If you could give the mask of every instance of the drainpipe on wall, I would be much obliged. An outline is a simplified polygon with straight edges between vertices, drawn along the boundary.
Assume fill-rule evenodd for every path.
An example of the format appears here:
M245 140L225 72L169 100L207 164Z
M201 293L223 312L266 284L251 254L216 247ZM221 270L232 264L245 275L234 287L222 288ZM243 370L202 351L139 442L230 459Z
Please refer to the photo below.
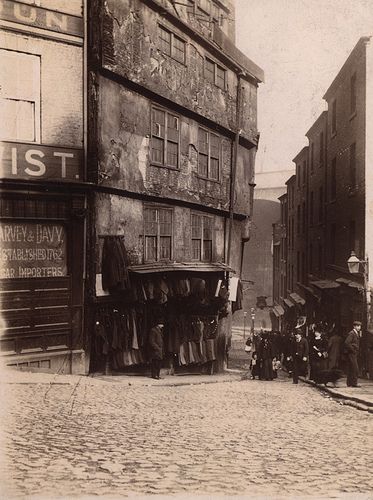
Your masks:
M232 233L233 225L234 203L235 192L236 176L237 166L238 152L239 140L241 132L240 126L241 120L241 105L242 95L241 80L242 72L238 76L237 86L236 111L236 131L234 144L233 151L233 156L231 170L230 194L229 215L228 243L227 258L227 264L231 266L231 251Z

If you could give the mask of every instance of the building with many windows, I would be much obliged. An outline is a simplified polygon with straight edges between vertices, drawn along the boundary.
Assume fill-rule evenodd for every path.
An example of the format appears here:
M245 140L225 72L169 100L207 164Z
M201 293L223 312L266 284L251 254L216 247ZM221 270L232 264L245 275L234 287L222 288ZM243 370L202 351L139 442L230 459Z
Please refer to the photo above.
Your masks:
M294 307L298 308L297 314L288 315L287 327L291 329L300 315L306 315L308 325L316 322L323 323L326 331L335 328L343 334L350 330L354 319L362 320L364 332L362 340L360 365L363 372L373 374L371 295L372 269L369 263L373 250L372 174L370 166L372 155L372 136L371 119L373 83L373 57L370 37L363 37L359 41L324 95L328 108L318 118L306 134L310 144L295 157L296 177L288 181L287 197L290 208L294 199L294 212L289 208L286 246L293 251L288 254L288 287L278 299L282 305L293 298ZM352 274L347 265L353 251L356 256L351 259L357 261L357 272ZM308 161L308 170L302 168ZM279 277L275 275L274 282L278 282ZM279 272L277 265L275 273Z
M0 4L1 39L0 44L0 160L1 164L0 185L0 232L1 350L7 365L33 370L47 370L63 373L85 373L88 368L83 328L84 280L84 264L86 190L84 160L84 43L83 1L79 0L31 1L2 0Z
M220 370L223 366L230 339L231 309L240 308L240 287L234 277L240 276L244 243L248 238L247 229L252 215L255 153L258 143L257 118L257 89L264 76L262 70L235 47L234 3L228 0L188 0L181 2L166 0L103 1L92 0L89 13L88 98L89 120L88 179L94 185L90 199L90 230L88 244L88 315L91 320L88 330L94 333L91 352L91 369L141 369L146 359L146 344L148 330L159 317L165 322L167 366ZM124 262L125 273L114 270L112 262Z

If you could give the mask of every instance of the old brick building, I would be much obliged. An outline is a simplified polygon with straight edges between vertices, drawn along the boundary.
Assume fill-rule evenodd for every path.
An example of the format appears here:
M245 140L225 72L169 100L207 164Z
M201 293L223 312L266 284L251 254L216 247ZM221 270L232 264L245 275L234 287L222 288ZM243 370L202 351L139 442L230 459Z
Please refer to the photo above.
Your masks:
M234 3L227 0L202 0L179 2L168 0L137 0L113 1L94 0L89 5L89 128L88 177L95 186L90 199L89 282L88 304L92 323L86 327L93 333L90 368L132 369L145 365L147 332L159 314L166 323L166 338L170 364L189 367L213 361L216 369L222 368L226 351L229 347L231 312L224 287L231 286L235 295L234 273L240 274L243 248L252 211L255 155L258 139L256 119L257 111L257 86L263 79L262 70L235 48ZM119 248L129 274L116 280L107 269L107 254ZM104 326L114 319L119 337L111 337L112 328Z
M87 369L83 333L83 298L85 214L84 131L84 28L81 0L25 1L1 0L0 5L1 38L0 43L0 148L1 152L0 199L0 264L1 314L2 327L1 350L6 364L29 369L58 371L64 373L85 373Z
M362 343L361 364L363 371L373 372L371 341L371 321L370 302L372 266L367 265L373 249L372 226L372 185L370 164L372 156L372 137L371 120L373 81L371 37L363 37L359 41L324 95L328 110L321 114L306 134L309 144L294 159L297 168L295 180L288 180L287 197L290 208L294 198L294 213L289 209L287 228L287 246L294 251L288 254L288 288L280 300L281 304L293 296L294 292L300 295L305 303L297 315L306 314L308 324L318 321L324 322L326 328L336 327L341 333L350 330L353 319L359 319L363 321L365 331ZM350 274L347 261L354 251L361 262L358 273ZM293 279L290 272L293 265L294 269Z

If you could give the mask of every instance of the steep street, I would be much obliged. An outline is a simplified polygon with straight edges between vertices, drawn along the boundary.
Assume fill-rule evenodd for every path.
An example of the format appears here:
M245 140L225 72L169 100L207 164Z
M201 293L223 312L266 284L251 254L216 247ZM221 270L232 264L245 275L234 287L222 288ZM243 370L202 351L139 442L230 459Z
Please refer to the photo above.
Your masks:
M207 494L289 495L304 497L310 494L328 498L345 493L366 493L373 490L373 476L366 473L372 460L371 439L373 432L372 416L327 398L311 387L302 384L295 386L286 378L269 383L249 380L177 387L130 385L120 377L107 381L74 376L74 383L61 382L57 375L53 384L2 384L2 397L4 403L1 417L3 434L2 498L24 497L31 494L52 498L60 496L74 498L84 495L186 494L190 495Z

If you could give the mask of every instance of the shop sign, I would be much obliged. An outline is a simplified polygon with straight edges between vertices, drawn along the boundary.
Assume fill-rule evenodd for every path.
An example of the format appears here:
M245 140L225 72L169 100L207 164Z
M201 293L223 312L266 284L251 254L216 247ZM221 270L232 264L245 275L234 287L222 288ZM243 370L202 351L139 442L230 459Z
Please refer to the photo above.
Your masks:
M19 278L36 278L59 277L67 275L66 235L66 229L64 225L51 223L32 223L10 222L0 222L0 279Z
M0 19L6 21L27 25L29 27L39 28L81 37L83 36L83 21L81 17L71 15L47 9L10 0L0 0Z
M0 178L15 179L65 181L72 181L76 182L83 179L83 151L78 149L72 149L48 146L26 143L4 142L0 142Z

